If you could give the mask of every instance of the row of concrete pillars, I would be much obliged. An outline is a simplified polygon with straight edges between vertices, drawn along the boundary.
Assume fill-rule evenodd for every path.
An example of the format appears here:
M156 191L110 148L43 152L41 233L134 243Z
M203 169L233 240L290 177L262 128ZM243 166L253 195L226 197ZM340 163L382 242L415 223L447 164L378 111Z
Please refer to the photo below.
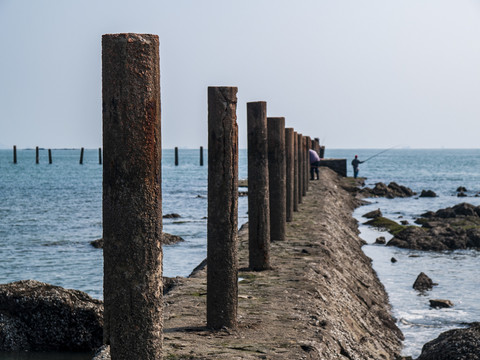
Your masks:
M102 37L103 128L104 163L103 170L104 303L104 343L110 344L111 359L161 359L163 338L162 217L161 172L161 140L159 42L157 35L133 34L110 34ZM207 327L213 329L237 327L238 283L237 232L238 180L238 129L236 119L237 87L208 87L208 200L207 251ZM247 103L249 196L250 262L251 270L264 270L270 268L269 257L270 240L285 240L285 222L291 220L308 188L308 149L319 146L318 142L285 127L285 118L266 118L266 102Z
M13 147L13 163L17 165L17 148L15 144ZM40 150L38 146L36 148L35 163L38 164L40 163ZM84 154L84 150L83 146L80 150L80 155L79 164L81 165L83 164ZM53 162L52 149L48 149L48 160L49 164L52 164ZM98 160L99 164L102 164L102 151L100 147L98 150Z

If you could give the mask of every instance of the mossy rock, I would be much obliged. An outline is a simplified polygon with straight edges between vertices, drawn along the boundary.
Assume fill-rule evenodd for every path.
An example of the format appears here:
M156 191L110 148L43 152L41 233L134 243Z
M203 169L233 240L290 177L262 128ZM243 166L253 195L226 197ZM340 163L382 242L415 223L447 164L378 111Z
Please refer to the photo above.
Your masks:
M406 226L398 224L398 223L385 217L379 216L364 223L367 225L369 225L379 229L388 231L389 232L393 235L397 234L406 228Z

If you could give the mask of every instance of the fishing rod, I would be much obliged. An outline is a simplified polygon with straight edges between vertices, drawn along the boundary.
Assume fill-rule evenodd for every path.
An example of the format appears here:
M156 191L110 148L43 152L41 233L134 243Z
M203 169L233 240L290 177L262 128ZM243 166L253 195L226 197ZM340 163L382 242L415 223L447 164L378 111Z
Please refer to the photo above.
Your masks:
M363 163L364 163L369 160L377 156L390 150L399 146L400 145L396 145L392 147L381 151L377 153L363 161Z

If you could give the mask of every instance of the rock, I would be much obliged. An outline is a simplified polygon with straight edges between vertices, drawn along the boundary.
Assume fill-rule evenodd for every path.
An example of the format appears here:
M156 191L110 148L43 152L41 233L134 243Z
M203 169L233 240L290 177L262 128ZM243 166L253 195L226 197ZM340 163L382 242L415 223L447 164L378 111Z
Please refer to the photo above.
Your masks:
M396 263L397 261L397 259L393 257L391 259L391 263Z
M435 308L449 308L454 306L454 305L450 300L438 299L431 299L429 300L430 304L430 307Z
M26 280L0 285L0 351L91 351L102 345L103 335L103 303L80 291L67 289L32 280Z
M441 334L435 339L427 343L423 346L421 354L417 360L480 360L480 323L473 323L467 328L450 330Z
M430 190L422 190L422 191L419 197L437 197L437 195L434 191Z
M91 245L96 248L103 249L103 247L104 243L103 238L101 238L90 242Z
M182 237L164 232L163 234L162 232L162 244L165 245L170 245L185 241ZM102 237L101 239L95 240L90 242L91 245L96 248L103 249L104 243L104 241Z
M171 213L169 214L163 215L163 218L180 218L181 216L179 214L175 213Z
M459 192L458 194L457 192L457 197L468 197L466 196L468 195L463 192Z
M248 196L248 191L239 191L238 194L239 198L240 197Z
M413 285L413 288L418 291L423 291L430 290L432 289L434 284L433 282L425 273L421 272L417 277Z
M395 182L391 182L388 186L381 182L376 183L374 189L368 188L361 189L361 193L366 196L385 197L389 198L402 197L410 197L416 194L411 189L404 186L399 185Z
M376 217L381 217L383 216L381 210L379 209L368 212L361 217L363 217L369 219L378 218Z
M170 234L165 232L163 233L162 234L162 244L165 245L171 245L179 242L183 242L185 240L179 236Z
M399 222L403 225L407 225L410 223L406 220L402 220Z
M378 237L375 242L377 244L386 244L386 241L385 237L381 236L382 237Z
M457 188L456 191L457 192L467 192L467 189L463 186L461 186Z

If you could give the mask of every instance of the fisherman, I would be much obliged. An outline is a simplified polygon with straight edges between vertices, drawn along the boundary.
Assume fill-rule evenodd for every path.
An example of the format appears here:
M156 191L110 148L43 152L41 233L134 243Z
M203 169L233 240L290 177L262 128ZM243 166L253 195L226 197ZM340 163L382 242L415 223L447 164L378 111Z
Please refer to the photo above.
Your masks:
M357 155L355 155L355 157L352 161L353 170L354 174L354 178L357 178L359 172L359 168L358 165L366 161L361 161L359 160Z
M314 180L314 171L316 174L316 178L318 181L319 177L319 173L318 166L320 166L320 162L321 160L319 156L315 150L311 149L309 149L310 169L311 180Z

